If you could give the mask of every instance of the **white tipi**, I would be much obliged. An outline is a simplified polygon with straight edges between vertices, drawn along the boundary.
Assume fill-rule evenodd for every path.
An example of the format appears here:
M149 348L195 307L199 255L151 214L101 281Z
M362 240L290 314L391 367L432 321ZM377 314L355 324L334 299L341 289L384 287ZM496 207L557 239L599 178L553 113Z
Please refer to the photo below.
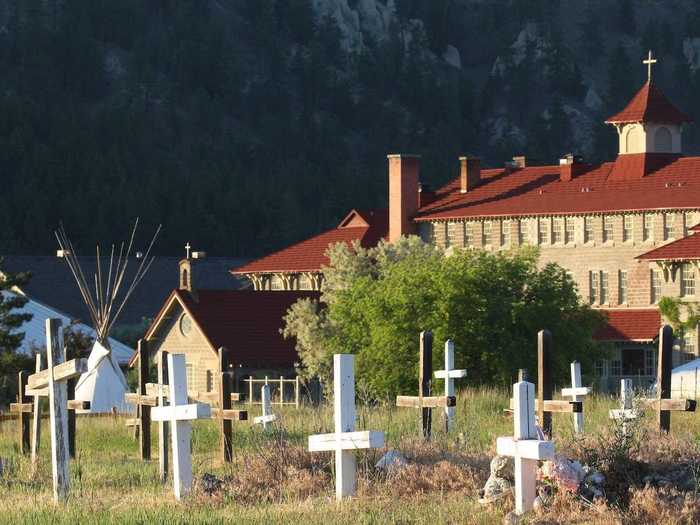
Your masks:
M114 254L116 246L112 245L108 266L103 273L99 245L97 246L96 265L96 272L94 276L94 287L88 284L72 245L63 227L55 233L60 249L57 254L65 259L73 275L90 314L96 335L95 341L88 359L88 370L78 378L75 391L75 399L90 402L90 412L97 413L117 411L123 412L129 409L123 398L128 389L127 382L109 345L109 334L116 320L136 287L146 274L154 259L149 253L160 231L158 227L144 255L137 251L137 256L141 261L123 294L119 294L126 275L138 223L138 218L132 230L128 246L122 241L118 254Z

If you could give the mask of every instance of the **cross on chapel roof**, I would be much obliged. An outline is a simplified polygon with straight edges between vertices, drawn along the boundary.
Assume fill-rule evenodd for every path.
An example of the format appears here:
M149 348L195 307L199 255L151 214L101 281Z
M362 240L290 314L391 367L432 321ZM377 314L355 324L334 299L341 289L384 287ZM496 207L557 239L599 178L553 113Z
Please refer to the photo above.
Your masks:
M643 60L642 63L647 65L648 67L648 82L651 82L652 72L652 66L657 63L657 59L653 57L652 52L653 51L649 50L647 59Z

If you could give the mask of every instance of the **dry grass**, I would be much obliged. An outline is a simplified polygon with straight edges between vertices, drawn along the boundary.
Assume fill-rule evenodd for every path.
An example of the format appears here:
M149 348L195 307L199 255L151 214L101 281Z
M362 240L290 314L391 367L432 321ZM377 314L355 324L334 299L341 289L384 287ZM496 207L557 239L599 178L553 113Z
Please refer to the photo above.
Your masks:
M0 455L5 467L0 479L0 523L313 523L501 523L504 515L513 508L511 498L487 508L477 504L478 493L487 478L497 436L512 433L512 420L502 411L507 405L507 394L492 389L467 390L460 394L455 432L448 437L441 429L439 413L435 415L435 437L429 444L417 438L417 411L385 407L358 410L358 428L386 431L387 447L398 450L410 461L408 466L387 474L373 469L383 450L358 452L358 497L339 504L333 500L333 457L331 453L311 454L306 451L307 435L332 430L332 413L328 407L283 410L281 425L268 433L247 424L235 424L234 462L225 466L218 458L218 433L214 422L197 422L193 435L193 467L197 481L192 496L184 503L174 503L170 484L162 487L157 478L157 461L139 462L136 444L120 419L80 419L78 423L79 458L72 463L72 499L58 513L51 499L48 439L42 443L40 468L34 474L27 458L16 454L16 424L6 422L0 429ZM606 491L609 502L589 503L568 494L555 494L546 510L528 517L532 523L700 523L700 505L697 493L700 476L700 423L694 414L674 414L672 436L660 436L651 429L652 418L645 416L626 442L606 415L614 400L595 397L586 403L586 436L574 437L569 415L554 415L557 450L595 466L607 475ZM652 472L674 480L666 486L647 486L643 479ZM212 474L219 483L202 482L204 473Z

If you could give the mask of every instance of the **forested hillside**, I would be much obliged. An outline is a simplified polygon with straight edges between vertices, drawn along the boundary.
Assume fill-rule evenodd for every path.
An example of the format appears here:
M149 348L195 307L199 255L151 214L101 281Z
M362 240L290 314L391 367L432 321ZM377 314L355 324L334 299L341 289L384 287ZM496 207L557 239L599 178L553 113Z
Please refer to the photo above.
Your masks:
M51 231L62 219L77 244L88 248L96 241L124 237L128 221L139 215L148 224L164 223L158 252L179 254L185 241L216 255L255 256L336 224L349 208L386 205L386 153L399 151L423 154L423 179L435 187L455 174L459 153L479 154L487 165L499 165L519 152L541 162L552 162L566 151L582 152L587 159L609 158L614 152L615 133L601 122L621 107L646 78L641 59L650 47L660 58L654 77L677 105L700 120L700 10L694 1L466 0L0 0L0 253L48 253L56 247ZM685 133L685 152L700 151L700 135L693 127Z

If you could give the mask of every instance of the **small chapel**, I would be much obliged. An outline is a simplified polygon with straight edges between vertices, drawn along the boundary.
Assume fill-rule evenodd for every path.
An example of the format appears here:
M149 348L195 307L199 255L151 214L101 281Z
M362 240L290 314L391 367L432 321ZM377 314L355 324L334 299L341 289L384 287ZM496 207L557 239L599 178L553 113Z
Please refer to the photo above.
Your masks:
M502 166L486 169L477 156L463 156L454 160L458 175L436 191L426 191L420 184L420 156L401 154L388 155L388 201L386 210L352 211L336 228L231 270L232 275L247 278L257 293L283 293L321 289L326 250L331 243L359 241L364 246L375 244L381 239L392 242L404 235L415 235L446 250L463 249L507 250L530 244L539 248L541 265L554 261L566 269L577 285L582 300L606 314L607 324L594 338L611 348L609 359L599 360L595 372L601 391L615 390L622 377L632 379L636 386L649 386L656 376L657 359L654 343L663 319L658 305L662 297L680 298L683 303L696 302L700 253L700 157L683 156L683 129L693 120L675 106L653 80L652 69L657 60L650 54L643 60L649 78L624 108L604 121L616 130L620 148L614 160L591 164L575 152L564 154L554 164L532 165L526 155L514 157ZM700 345L698 328L682 332L674 347L674 367L697 358Z

